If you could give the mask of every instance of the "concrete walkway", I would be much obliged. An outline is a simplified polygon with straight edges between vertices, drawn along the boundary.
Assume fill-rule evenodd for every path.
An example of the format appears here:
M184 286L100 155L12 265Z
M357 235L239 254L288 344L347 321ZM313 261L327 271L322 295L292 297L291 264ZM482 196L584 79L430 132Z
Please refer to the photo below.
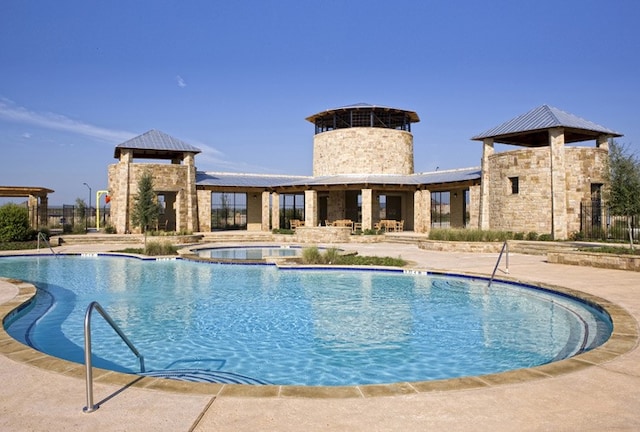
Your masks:
M99 380L95 385L96 401L100 402L100 409L90 415L82 412L85 401L84 369L60 371L45 365L51 358L44 356L22 356L12 341L0 340L0 424L0 430L32 431L264 431L411 431L415 430L460 431L599 431L603 430L632 431L640 430L640 351L637 346L637 338L630 336L630 350L619 356L601 350L605 360L592 364L573 360L581 365L566 373L532 374L526 379L492 378L480 379L485 385L442 386L450 389L418 392L411 386L404 387L406 394L371 397L324 397L320 394L313 397L280 394L276 397L222 390L217 385L198 386L186 391L171 385L172 391L160 390L161 385L138 386L130 376L116 374L118 378ZM638 320L640 316L640 273L550 264L541 256L510 254L510 278L556 285L596 295L618 305ZM433 252L421 250L413 245L377 243L339 245L345 249L354 249L363 255L399 256L412 261L421 269L453 271L488 275L492 270L498 255ZM118 249L113 245L83 245L56 248L68 252L98 252ZM16 296L19 286L0 280L0 308ZM638 333L637 322L633 321L626 333Z

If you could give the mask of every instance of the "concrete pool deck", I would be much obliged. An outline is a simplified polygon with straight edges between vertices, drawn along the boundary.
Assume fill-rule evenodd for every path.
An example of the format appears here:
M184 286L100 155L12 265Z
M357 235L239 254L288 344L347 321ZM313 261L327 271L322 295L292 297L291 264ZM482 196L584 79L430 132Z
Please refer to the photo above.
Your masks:
M583 362L564 371L552 367L544 373L522 371L464 380L421 391L410 384L381 392L384 396L358 397L290 392L280 393L274 398L271 387L264 389L264 397L255 391L246 393L241 388L215 385L202 385L185 389L177 382L150 381L146 386L139 385L134 377L118 374L95 375L94 398L101 408L88 415L81 411L86 402L83 365L61 371L58 360L16 348L15 341L0 340L0 430L185 431L255 431L259 430L300 431L444 430L449 431L535 431L548 430L561 431L640 430L640 350L637 345L637 322L640 318L640 273L553 264L547 263L544 256L511 253L508 278L564 287L600 297L622 308L635 319L624 332L636 335L626 338L630 345L621 356L607 355L592 364ZM415 263L419 269L491 275L498 254L432 252L419 249L416 245L391 243L349 244L337 245L345 250L356 250L363 255L400 256ZM117 245L95 245L60 246L56 251L71 253L101 252L118 249ZM14 283L0 280L0 307L12 301L19 291Z

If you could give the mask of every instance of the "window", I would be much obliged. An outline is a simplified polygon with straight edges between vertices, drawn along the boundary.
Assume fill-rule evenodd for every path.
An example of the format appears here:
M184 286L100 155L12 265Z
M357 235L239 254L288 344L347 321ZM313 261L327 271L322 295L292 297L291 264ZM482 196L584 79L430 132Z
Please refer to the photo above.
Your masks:
M221 192L212 192L212 201L211 226L212 230L246 229L247 224L247 193Z
M304 205L305 207L304 194L280 194L280 228L290 228L290 219L297 219L303 221L305 220Z
M519 177L509 177L511 188L511 193L515 195L515 194L519 194Z

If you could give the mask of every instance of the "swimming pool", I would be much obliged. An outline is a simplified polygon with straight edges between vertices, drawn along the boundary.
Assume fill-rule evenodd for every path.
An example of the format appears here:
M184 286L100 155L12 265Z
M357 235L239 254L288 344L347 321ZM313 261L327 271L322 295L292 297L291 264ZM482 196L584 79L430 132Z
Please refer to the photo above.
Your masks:
M605 314L578 301L541 290L497 282L487 291L486 280L388 271L279 270L274 266L256 266L205 264L185 261L154 261L117 257L78 256L70 257L21 257L0 259L0 275L30 281L40 288L33 304L6 322L7 331L15 338L49 354L83 363L83 320L87 304L97 299L144 355L147 370L182 379L259 384L330 385L350 385L429 380L490 373L538 365L565 358L603 343L611 332L611 324ZM99 319L93 319L94 366L126 372L137 372L137 361L110 328Z
M302 252L302 247L261 246L239 247L221 247L198 249L193 250L197 256L202 258L232 260L263 260L267 258L279 258L301 256Z

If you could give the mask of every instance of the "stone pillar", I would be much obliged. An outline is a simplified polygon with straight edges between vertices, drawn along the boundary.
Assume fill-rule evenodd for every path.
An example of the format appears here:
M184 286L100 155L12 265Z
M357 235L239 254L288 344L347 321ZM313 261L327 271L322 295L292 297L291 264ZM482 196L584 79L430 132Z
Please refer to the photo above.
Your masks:
M49 226L48 225L48 197L49 196L45 195L41 197L40 198L40 203L38 211L39 211L39 222L40 226L45 227Z
M551 217L552 235L554 240L564 240L568 238L567 227L566 180L564 128L553 128L549 130L551 182L551 202L552 212Z
M605 135L599 135L596 142L596 147L605 150L609 151L609 136Z
M373 215L373 193L372 189L361 189L362 205L362 210L361 208L362 216L362 230L369 230L373 228L373 221L372 223Z
M36 229L38 226L38 198L33 195L28 195L28 207L29 223L30 227Z
M469 220L469 227L473 228L477 228L479 225L480 198L481 190L481 185L475 185L470 187L469 188L469 200L468 209L470 217Z
M318 225L318 202L317 191L313 190L306 190L304 195L305 197L305 225L308 226L314 227Z
M193 232L199 231L198 214L197 206L198 202L197 198L196 179L195 154L191 153L184 153L184 165L187 166L185 183L186 183L185 197L186 211L186 223L180 224L186 226L186 230Z
M263 191L261 195L262 197L261 202L262 200L261 217L261 231L270 231L270 198L271 194L267 191Z
M271 213L272 229L276 230L280 228L280 211L279 198L279 194L275 192L271 194Z
M487 230L491 228L490 221L490 184L489 159L495 152L493 138L485 138L483 141L483 150L481 164L481 187L480 200L479 223L479 229Z
M430 190L418 190L414 192L414 231L417 233L429 233L431 224L431 194Z

